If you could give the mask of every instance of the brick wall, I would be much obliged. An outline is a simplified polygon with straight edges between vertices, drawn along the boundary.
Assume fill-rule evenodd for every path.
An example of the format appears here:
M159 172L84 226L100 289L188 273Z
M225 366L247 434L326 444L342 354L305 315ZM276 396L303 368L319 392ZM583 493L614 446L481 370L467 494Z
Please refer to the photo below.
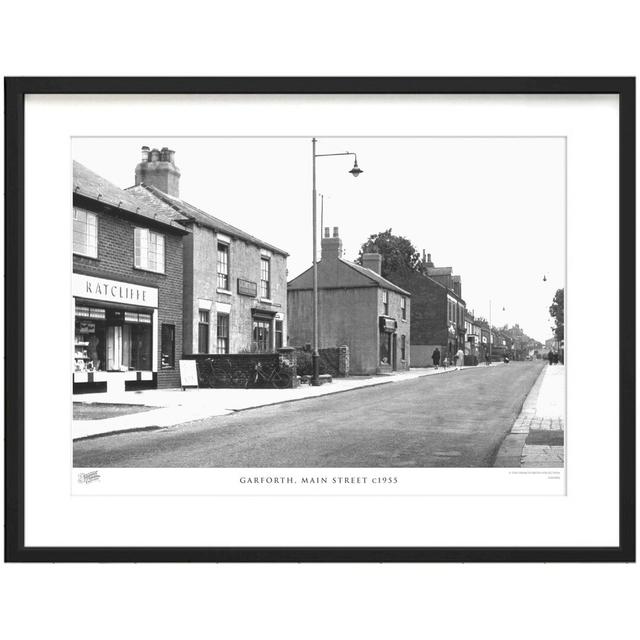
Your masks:
M196 364L200 386L204 388L208 387L221 388L244 388L247 380L251 379L259 362L266 374L276 367L288 373L291 378L291 386L295 385L296 368L284 365L279 354L275 354L195 354L185 355L185 359L191 359L196 360ZM260 379L257 386L263 386L267 383Z
M182 240L183 236L158 225L154 227L152 220L149 225L146 221L135 222L111 207L105 207L81 197L74 196L74 205L98 213L98 258L94 259L76 255L73 256L73 272L133 283L141 286L158 287L158 338L156 347L158 362L158 387L163 388L179 386L179 376L178 361L182 353L183 246ZM165 239L165 274L160 274L134 268L134 231L136 227L152 229L163 234ZM175 326L175 368L170 370L160 370L161 324L171 324Z
M337 347L319 349L319 370L320 374L329 374L335 377L345 377L349 376L350 370L350 360L349 347L345 345ZM312 353L304 346L296 346L295 348L298 375L312 375L313 371L312 362Z

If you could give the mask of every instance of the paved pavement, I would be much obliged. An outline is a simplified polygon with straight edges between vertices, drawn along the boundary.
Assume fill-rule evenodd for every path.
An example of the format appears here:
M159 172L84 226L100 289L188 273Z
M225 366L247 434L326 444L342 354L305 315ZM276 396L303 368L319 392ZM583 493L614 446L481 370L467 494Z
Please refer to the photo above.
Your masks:
M565 418L565 366L560 365L545 366L524 403L522 409L509 434L505 439L497 456L495 466L502 467L524 467L563 468L565 456L564 440Z
M74 420L72 427L73 439L83 438L116 432L167 427L209 417L227 415L236 411L328 395L365 387L402 382L425 376L461 373L450 367L446 369L414 368L407 372L402 372L392 375L365 377L334 378L332 382L316 387L306 384L294 389L188 389L184 391L178 389L133 391L109 394L101 393L73 395L73 402L124 405L144 405L158 408L153 410L98 420ZM462 366L461 370L475 368ZM495 362L492 367L502 366Z
M74 442L74 465L80 467L253 467L491 467L501 443L510 430L542 367L540 363L522 362L506 366L472 367L459 371L406 378L401 382L366 387L322 397L310 397L301 402L287 402L200 420L154 431L120 433L96 438L86 438Z

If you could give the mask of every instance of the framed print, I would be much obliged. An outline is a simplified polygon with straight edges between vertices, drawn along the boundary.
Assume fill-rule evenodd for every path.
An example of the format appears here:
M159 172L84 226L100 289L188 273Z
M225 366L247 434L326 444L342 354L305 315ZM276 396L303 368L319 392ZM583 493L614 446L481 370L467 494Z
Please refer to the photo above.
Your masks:
M635 80L631 78L6 78L5 83L6 377L6 559L10 561L423 562L635 561Z

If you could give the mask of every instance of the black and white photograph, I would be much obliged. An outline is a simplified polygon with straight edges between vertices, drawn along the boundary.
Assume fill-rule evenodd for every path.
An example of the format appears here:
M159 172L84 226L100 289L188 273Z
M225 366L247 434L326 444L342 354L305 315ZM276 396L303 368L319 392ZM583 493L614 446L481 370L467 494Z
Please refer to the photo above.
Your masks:
M565 455L565 272L566 138L560 137L333 137L279 138L77 138L72 141L73 243L73 349L69 356L73 379L73 461L75 469L166 467L316 468L491 467L564 469ZM295 477L279 474L261 482L331 483L333 474ZM250 484L262 475L254 473L240 480ZM398 482L391 472L382 481ZM350 474L342 482L359 481Z

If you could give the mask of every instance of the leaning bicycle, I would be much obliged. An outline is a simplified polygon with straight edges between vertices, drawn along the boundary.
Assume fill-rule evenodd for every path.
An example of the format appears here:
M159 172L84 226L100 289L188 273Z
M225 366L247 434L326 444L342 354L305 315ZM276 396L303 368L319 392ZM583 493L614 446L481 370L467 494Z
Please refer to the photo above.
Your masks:
M255 366L253 371L246 383L245 388L250 388L256 386L260 383L266 386L269 385L281 389L289 387L291 382L291 375L285 371L277 367L274 367L270 370L266 371L259 361Z

